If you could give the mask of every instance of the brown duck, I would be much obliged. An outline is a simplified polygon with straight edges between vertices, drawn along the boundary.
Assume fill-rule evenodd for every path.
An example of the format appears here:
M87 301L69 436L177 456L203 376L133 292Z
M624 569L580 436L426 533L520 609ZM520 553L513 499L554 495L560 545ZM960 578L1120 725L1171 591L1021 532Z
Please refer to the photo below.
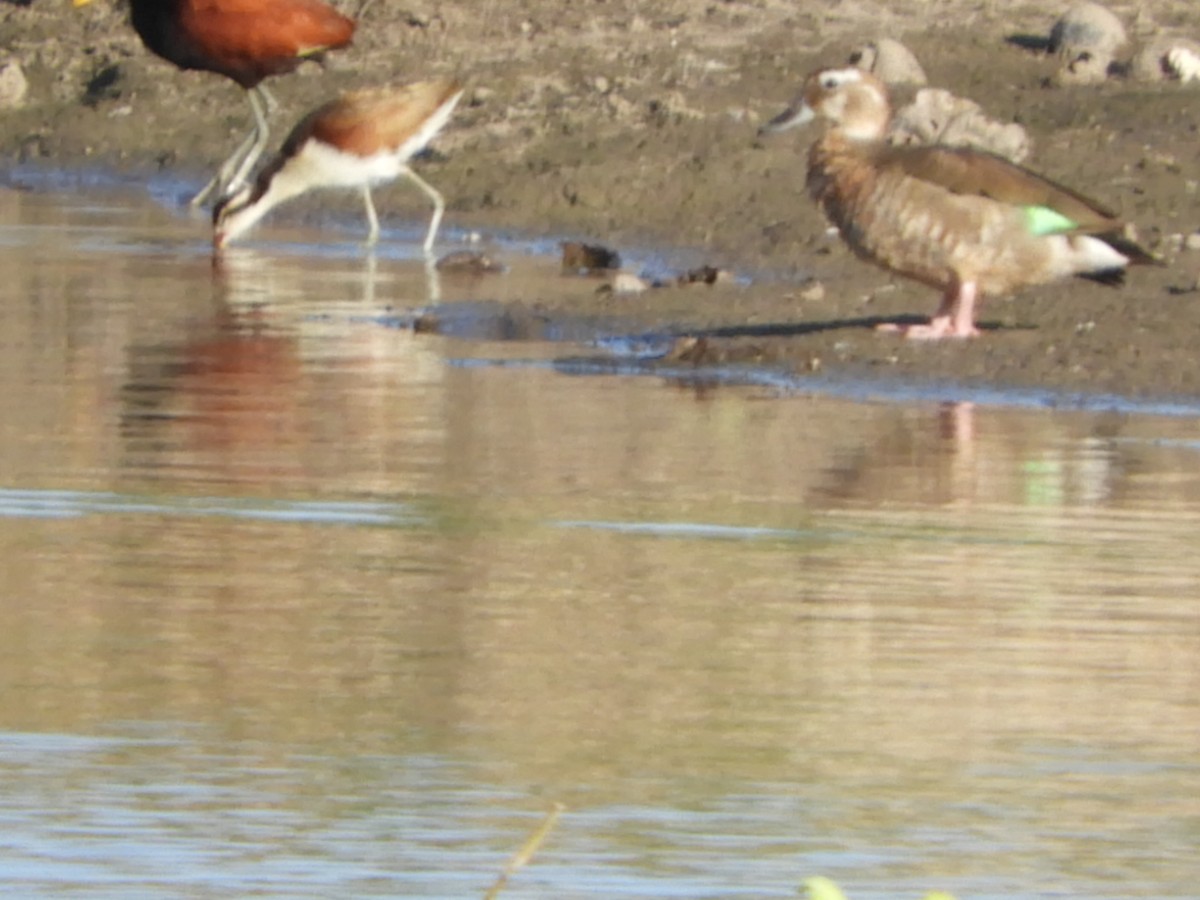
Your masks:
M913 338L976 337L975 304L979 296L1000 294L1070 276L1081 276L1111 284L1121 283L1126 265L1156 262L1154 257L1121 235L1122 223L1112 211L1081 195L1002 158L977 150L939 146L891 146L884 141L891 117L890 99L883 82L855 68L823 69L808 76L796 103L762 128L773 133L823 117L833 124L809 151L806 185L854 253L887 269L943 291L941 306L928 324L885 327Z

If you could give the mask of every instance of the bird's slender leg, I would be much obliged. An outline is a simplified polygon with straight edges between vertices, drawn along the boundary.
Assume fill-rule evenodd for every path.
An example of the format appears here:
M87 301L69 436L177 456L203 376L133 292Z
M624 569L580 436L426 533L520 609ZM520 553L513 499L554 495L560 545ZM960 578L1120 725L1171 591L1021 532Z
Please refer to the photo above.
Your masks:
M373 306L375 302L375 286L377 275L377 259L373 249L368 248L366 255L366 262L363 273L364 279L363 304Z
M363 191L364 205L369 227L368 236L365 243L367 247L373 247L377 242L380 229L377 214L373 202L370 186L364 184Z
M243 184L249 172L265 148L269 134L266 112L277 104L264 86L260 85L247 91L246 95L253 111L255 122L253 129L221 166L216 174L190 201L192 207L202 206L211 199L220 199Z
M265 148L269 138L269 125L266 113L277 105L274 99L263 85L258 85L246 93L255 116L254 143L237 167L235 172L226 185L226 191L232 191L242 186Z
M977 337L980 333L975 324L975 307L977 296L977 284L973 281L968 281L961 284L957 293L957 299L953 307L950 331L950 335L956 337Z
M273 95L267 88L266 84L261 84L256 88L264 104L267 115L273 114L279 107L279 103Z
M441 302L441 296L440 273L437 266L437 260L431 255L427 254L425 257L425 268L426 274L428 303L435 306Z
M229 171L236 162L251 151L257 138L257 131L251 131L243 140L214 176L210 180L189 202L189 206L196 207L204 206L210 199L219 199L224 196L226 192L224 186L228 179Z
M434 211L423 246L424 254L429 255L432 251L445 207L444 200L439 192L409 168L405 173L427 195L434 205Z
M960 338L977 337L980 333L974 322L974 311L977 294L977 284L972 281L960 282L956 280L947 286L937 311L927 324L909 325L888 324L879 326L879 330L903 334L907 339L934 340L950 337Z

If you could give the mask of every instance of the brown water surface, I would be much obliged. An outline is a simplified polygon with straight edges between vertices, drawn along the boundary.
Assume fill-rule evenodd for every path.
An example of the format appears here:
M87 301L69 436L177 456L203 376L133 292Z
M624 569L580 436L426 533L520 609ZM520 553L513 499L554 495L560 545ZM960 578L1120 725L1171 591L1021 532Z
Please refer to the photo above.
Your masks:
M395 326L436 298L446 307L592 287L560 279L550 258L515 259L511 274L482 281L431 278L419 261L300 242L239 252L215 271L196 228L155 206L121 198L0 193L0 578L0 880L23 896L479 896L551 802L570 807L538 857L504 892L515 897L788 897L809 874L833 875L859 900L950 889L962 897L1195 897L1200 795L1200 426L1194 417L937 403L872 402L710 381L585 374L552 363L597 348L532 341L454 339Z

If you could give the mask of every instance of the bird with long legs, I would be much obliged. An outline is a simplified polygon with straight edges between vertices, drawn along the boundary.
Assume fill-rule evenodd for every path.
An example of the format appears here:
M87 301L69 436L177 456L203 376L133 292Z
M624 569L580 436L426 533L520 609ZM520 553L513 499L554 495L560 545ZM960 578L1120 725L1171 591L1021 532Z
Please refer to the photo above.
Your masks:
M409 178L432 202L434 210L422 248L428 256L432 251L445 208L440 193L412 170L408 161L427 146L448 121L464 90L457 80L447 79L347 92L312 111L297 124L274 159L264 167L252 184L244 185L214 207L214 247L218 250L253 226L272 208L309 190L322 187L361 188L369 230L366 244L373 245L379 237L379 224L370 187L401 177Z
M962 338L976 336L975 309L977 299L1077 275L1107 284L1121 283L1127 265L1159 262L1123 234L1123 223L1114 212L1074 191L997 156L977 150L945 146L892 146L885 140L892 115L888 92L882 81L856 68L819 69L807 78L795 103L761 129L773 133L823 117L831 125L809 150L806 184L808 190L857 256L942 291L942 305L927 324L881 326L915 339Z
M293 72L305 59L319 59L324 52L346 47L352 40L356 22L321 0L130 0L131 22L147 49L183 70L198 70L216 73L233 80L244 90L255 120L250 133L220 167L211 181L190 202L194 207L223 196L243 184L267 144L269 136L268 114L276 104L263 83L268 77ZM92 0L72 0L77 7L88 4Z

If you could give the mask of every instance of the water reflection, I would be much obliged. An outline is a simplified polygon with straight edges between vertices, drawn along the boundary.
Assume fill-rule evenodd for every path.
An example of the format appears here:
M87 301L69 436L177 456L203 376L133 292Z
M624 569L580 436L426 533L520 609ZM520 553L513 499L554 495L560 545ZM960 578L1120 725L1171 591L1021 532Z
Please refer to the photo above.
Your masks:
M216 273L190 225L156 209L63 206L37 194L0 197L4 354L0 359L0 616L1 879L28 894L155 895L480 896L552 800L571 807L534 864L511 881L504 896L790 896L805 874L837 876L857 899L915 895L940 886L966 897L1188 895L1194 890L1195 823L1200 819L1200 666L1197 429L1193 419L944 404L872 404L733 386L695 391L658 378L562 377L549 365L474 365L472 361L553 360L571 347L459 340L389 326L388 316L422 308L431 298L422 266L402 259L244 253ZM445 281L443 305L506 298L514 283Z

